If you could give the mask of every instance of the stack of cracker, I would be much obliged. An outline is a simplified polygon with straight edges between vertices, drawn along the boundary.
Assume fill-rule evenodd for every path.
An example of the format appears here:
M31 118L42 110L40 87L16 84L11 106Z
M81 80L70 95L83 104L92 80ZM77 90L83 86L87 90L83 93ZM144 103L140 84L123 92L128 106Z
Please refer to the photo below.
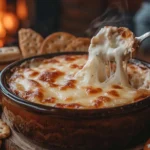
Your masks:
M19 43L23 58L24 58L41 54L45 54L59 52L79 51L83 51L87 52L90 44L90 40L89 38L77 37L69 33L63 32L56 32L50 35L44 39L39 33L37 33L31 29L21 29L19 32Z

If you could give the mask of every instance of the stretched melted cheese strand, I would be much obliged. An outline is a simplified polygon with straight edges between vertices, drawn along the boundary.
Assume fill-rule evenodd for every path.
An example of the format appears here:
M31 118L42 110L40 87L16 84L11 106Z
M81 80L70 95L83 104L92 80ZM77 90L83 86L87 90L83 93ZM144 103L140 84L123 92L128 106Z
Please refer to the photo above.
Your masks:
M132 32L130 32L127 28L107 27L103 27L96 36L92 38L91 43L89 49L89 57L87 62L81 71L78 72L75 76L75 78L80 78L81 82L84 84L100 84L106 86L109 84L115 84L113 83L124 85L122 86L130 87L125 69L123 67L123 60L128 61L129 57L128 57L130 53L131 53L133 49L134 39ZM107 78L105 69L106 67L106 63L110 64L110 61L115 61L116 63L116 70L114 74L111 73L109 78Z

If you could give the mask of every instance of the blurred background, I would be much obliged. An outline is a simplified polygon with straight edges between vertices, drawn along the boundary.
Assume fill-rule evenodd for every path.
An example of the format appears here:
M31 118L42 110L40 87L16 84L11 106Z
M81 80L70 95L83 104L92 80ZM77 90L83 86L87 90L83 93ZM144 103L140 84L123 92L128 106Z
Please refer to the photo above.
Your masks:
M139 36L148 31L150 31L150 12L149 14L150 6L150 0L0 0L0 47L18 44L18 37L17 33L20 28L31 28L40 33L44 37L45 37L54 32L59 31L63 31L71 33L77 36L82 36L91 37L96 34L99 29L106 25L121 26L129 27L128 28L133 31L136 36ZM138 53L137 57L140 57L150 61L150 38L143 42Z

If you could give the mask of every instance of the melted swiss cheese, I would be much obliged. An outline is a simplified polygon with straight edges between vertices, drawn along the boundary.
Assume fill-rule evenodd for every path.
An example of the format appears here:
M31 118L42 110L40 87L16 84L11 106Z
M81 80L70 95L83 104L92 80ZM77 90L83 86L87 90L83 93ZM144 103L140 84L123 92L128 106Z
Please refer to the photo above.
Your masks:
M134 102L135 101L140 100L150 95L150 90L145 90L150 88L150 83L148 79L145 85L146 80L144 79L148 78L149 69L145 67L140 65L128 64L127 67L127 74L129 78L129 82L132 86L134 90L129 90L129 88L122 85L113 83L106 86L102 84L81 84L81 79L75 79L75 75L80 71L81 71L83 67L86 63L88 59L88 55L65 55L59 56L53 58L41 60L36 60L36 59L21 65L21 66L14 69L13 73L8 82L12 92L21 97L27 100L32 102L50 106L65 108L80 109L84 109L101 108L118 106ZM109 65L111 66L111 71L114 72L116 67L115 63L106 65L105 69L106 69L107 76L111 76L110 75ZM141 77L139 81L139 76ZM142 88L142 86L146 86Z
M113 107L135 102L136 101L141 100L149 96L150 96L150 69L143 66L128 63L130 56L134 50L135 39L132 32L125 28L109 27L105 27L100 30L98 34L92 38L91 43L89 49L89 56L85 55L67 55L59 56L49 59L41 60L37 60L31 61L15 69L9 81L10 89L17 95L29 101L42 104L56 107L77 109L78 108L82 109L86 108L90 109L97 108Z

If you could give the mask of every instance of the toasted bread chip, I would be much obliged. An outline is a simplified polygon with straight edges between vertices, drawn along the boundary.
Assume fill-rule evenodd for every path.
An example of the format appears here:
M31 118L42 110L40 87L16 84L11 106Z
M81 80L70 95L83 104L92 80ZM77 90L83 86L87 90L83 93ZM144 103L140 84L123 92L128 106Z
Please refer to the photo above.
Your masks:
M78 38L77 38L74 40L67 46L66 51L82 51L87 52L90 44L90 39L88 38L84 38L80 37Z
M35 56L33 55L38 55L39 53L40 47L43 41L44 40L42 36L31 29L20 29L18 35L19 33L19 44L22 54L24 58L26 57Z
M0 139L2 139L7 138L10 134L10 129L8 125L0 119Z
M46 38L42 44L41 49L40 47L40 52L41 54L48 53L61 52L66 51L66 48L72 41L73 40L77 38L73 35L65 32L57 32L55 33L54 33L50 35Z
M4 63L14 61L21 58L21 55L18 47L14 46L10 47L6 47L0 48L0 63Z

